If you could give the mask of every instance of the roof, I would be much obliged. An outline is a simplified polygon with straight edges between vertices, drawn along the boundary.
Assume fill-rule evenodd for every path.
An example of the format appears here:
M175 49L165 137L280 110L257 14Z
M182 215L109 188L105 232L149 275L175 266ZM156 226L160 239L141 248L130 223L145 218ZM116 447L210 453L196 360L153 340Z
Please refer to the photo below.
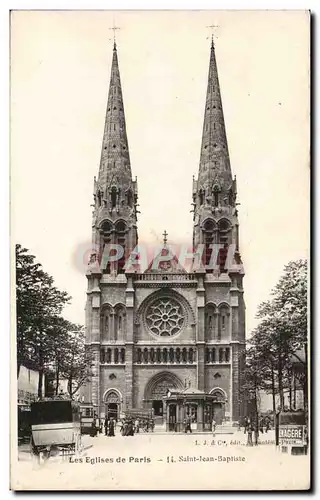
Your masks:
M187 272L180 263L178 258L172 251L170 247L165 243L160 247L159 251L156 255L152 260L144 273L162 273L166 274L171 273L180 274L187 274Z

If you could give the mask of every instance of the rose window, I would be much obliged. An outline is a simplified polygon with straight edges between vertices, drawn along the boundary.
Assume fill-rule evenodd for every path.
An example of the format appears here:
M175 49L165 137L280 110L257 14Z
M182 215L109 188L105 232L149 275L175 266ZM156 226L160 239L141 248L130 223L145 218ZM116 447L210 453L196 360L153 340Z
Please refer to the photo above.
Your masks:
M146 314L146 322L148 327L153 334L160 336L173 336L179 333L184 323L184 317L181 305L175 299L159 299L152 303L149 307Z

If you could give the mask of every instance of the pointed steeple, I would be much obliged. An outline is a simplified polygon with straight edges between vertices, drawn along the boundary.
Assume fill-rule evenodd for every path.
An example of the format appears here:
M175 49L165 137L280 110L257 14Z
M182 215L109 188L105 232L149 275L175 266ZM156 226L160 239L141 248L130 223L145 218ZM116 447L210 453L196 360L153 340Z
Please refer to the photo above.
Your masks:
M101 156L99 175L98 181L100 185L105 187L114 181L118 178L118 182L126 185L131 182L131 171L130 160L127 136L122 92L116 44L114 40L111 73L107 106Z
M213 38L211 44L209 71L204 118L199 171L198 181L202 188L206 186L211 190L216 184L220 189L224 188L227 189L231 187L232 177L226 133L217 66Z
M224 269L224 263L228 246L234 244L238 252L238 224L236 204L236 180L232 176L220 89L214 43L212 38L210 53L210 59L202 139L199 169L198 179L193 179L193 209L194 217L193 240L194 247L200 244L205 244L205 254L203 258L203 263L206 267L206 272L213 272L208 266L211 262L212 245L218 244L222 246L224 254L218 257L220 269Z
M107 273L124 272L124 263L127 256L137 243L137 224L138 204L137 181L132 179L129 150L127 136L122 91L118 60L117 47L114 39L110 82L104 128L100 165L98 178L94 183L93 241L99 249L100 260L103 253L103 249L106 244L117 244L123 247L124 251L120 260L103 270Z

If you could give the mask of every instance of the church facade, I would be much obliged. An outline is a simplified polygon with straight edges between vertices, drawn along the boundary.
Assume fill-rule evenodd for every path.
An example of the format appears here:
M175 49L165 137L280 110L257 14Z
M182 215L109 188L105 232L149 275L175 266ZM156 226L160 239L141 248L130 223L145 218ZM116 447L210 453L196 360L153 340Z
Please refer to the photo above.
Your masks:
M191 271L187 271L170 250L165 237L156 266L154 260L144 272L134 265L126 267L126 258L138 243L137 216L138 186L132 176L116 43L113 48L113 56L99 173L94 182L94 206L92 228L93 250L87 270L86 344L93 357L93 375L90 382L82 389L83 399L92 402L100 416L112 415L119 419L122 412L131 409L153 409L155 420L161 422L165 410L163 398L170 391L198 391L216 396L214 406L198 408L196 403L188 409L194 419L201 419L210 425L213 417L218 423L223 419L237 421L244 412L241 392L245 342L245 308L243 294L243 267L239 250L239 229L236 199L236 180L232 177L214 46L211 42L209 70L198 178L193 180L193 248L204 248L201 258L195 260ZM105 259L105 249L117 245L124 249L116 259ZM171 407L172 419L178 418Z

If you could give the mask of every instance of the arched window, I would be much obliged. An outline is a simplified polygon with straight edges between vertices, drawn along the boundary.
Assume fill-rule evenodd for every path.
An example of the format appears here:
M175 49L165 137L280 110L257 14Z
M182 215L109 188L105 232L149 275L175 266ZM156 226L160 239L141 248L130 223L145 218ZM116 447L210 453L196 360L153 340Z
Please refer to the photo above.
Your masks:
M219 350L219 363L223 362L223 350L221 347Z
M210 350L207 348L206 347L205 354L205 361L206 363L210 363Z
M112 186L111 191L111 209L116 208L117 202L117 190L116 186Z
M104 341L108 341L112 340L112 323L111 319L112 315L112 307L109 305L104 305L103 307L102 305L101 316L100 328L101 334L101 340Z
M109 347L106 352L106 363L110 364L111 362L111 350Z
M120 353L120 361L123 365L125 362L125 349L123 348L121 348Z
M161 352L160 348L157 348L156 353L156 359L157 363L160 363L161 361Z
M229 323L230 311L228 306L226 305L221 305L219 308L219 312L218 331L218 338L221 339L228 339L229 337Z
M206 339L214 339L216 336L216 306L212 304L208 304L205 308L205 327Z
M142 353L140 348L138 348L137 351L137 363L141 364L142 360Z
M225 361L228 362L230 361L230 348L226 348L225 353Z
M102 348L100 350L100 361L101 363L105 363L105 350L106 349Z
M143 352L143 359L144 363L148 363L148 350L146 347Z
M189 363L193 363L194 361L194 353L192 348L189 348L188 357Z
M173 348L170 348L169 351L169 359L170 363L173 363L174 361L174 352Z
M180 363L181 359L181 355L180 348L177 348L176 351L175 356L177 364L178 363Z
M211 352L211 359L214 364L216 361L216 350L214 347Z
M187 352L186 348L183 348L182 351L182 357L183 363L187 363Z
M165 363L167 363L168 359L168 353L166 348L164 348L162 354L164 364Z
M204 222L203 227L203 231L205 248L204 257L204 265L207 266L210 264L211 257L212 251L212 246L215 242L215 223L212 219L208 219ZM210 271L208 268L205 270ZM217 263L213 263L214 265Z
M118 348L115 348L114 351L114 363L117 364L119 363L119 352Z
M151 348L150 351L150 359L151 363L154 363L155 361L155 353L154 348Z
M216 185L213 190L214 204L215 207L218 207L219 203L219 189Z
M125 306L121 304L118 304L115 308L115 315L114 319L115 325L115 340L124 340L125 336L125 331L126 311Z

